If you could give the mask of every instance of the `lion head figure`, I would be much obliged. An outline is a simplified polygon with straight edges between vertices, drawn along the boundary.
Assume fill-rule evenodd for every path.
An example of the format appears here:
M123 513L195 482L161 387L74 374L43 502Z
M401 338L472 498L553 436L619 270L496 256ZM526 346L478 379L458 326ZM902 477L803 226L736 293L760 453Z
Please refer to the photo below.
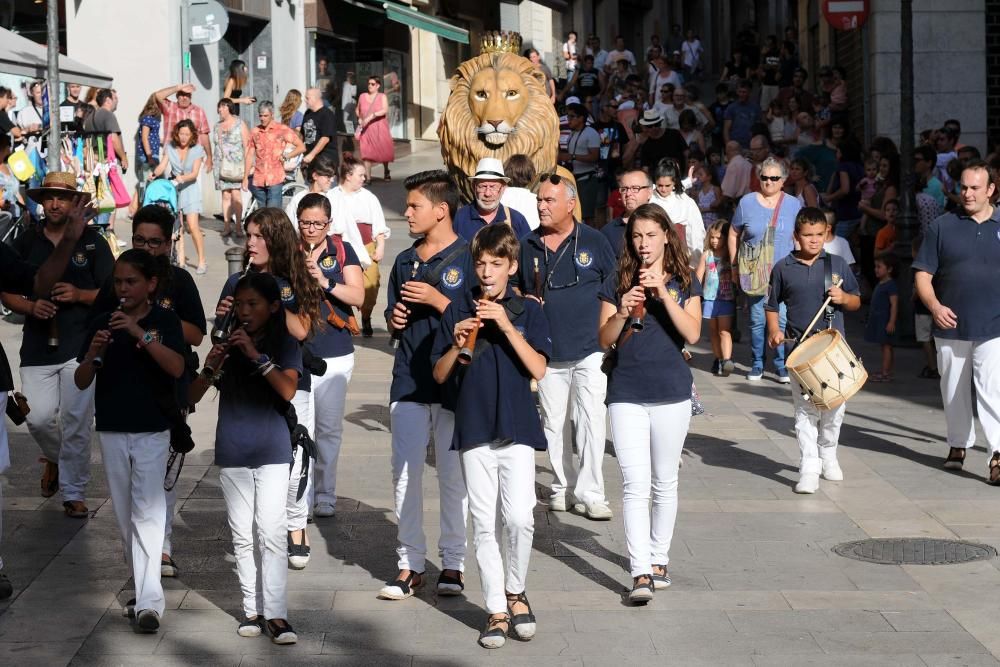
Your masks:
M444 160L464 196L473 199L473 191L469 177L474 174L478 161L485 157L494 157L504 162L513 155L522 154L530 158L539 172L549 171L556 165L559 131L559 118L544 89L545 78L528 59L512 53L487 53L461 63L451 81L451 93L439 124L438 133Z

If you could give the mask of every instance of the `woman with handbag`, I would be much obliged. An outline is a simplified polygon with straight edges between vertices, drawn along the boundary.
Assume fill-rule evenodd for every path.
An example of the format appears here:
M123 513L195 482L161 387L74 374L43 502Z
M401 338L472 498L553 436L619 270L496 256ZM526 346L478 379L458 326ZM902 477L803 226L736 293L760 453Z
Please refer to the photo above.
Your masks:
M750 382L762 380L765 358L765 334L766 320L764 307L772 267L793 251L794 220L801 206L798 200L782 193L788 173L784 162L769 156L757 168L761 191L746 194L739 201L733 215L728 241L730 257L737 258L733 263L733 281L746 296L750 313L751 347L752 364L747 378ZM779 345L775 350L774 363L778 381L784 384L791 382L784 364L784 349ZM783 306L779 313L780 327L784 328L785 312Z
M394 146L387 117L388 109L388 101L386 95L380 92L381 80L375 75L368 77L366 92L358 96L357 121L354 138L359 141L361 158L365 161L366 179L370 183L372 178L371 170L373 163L382 163L384 168L384 181L390 181L389 163L394 161Z
M180 121L172 128L170 141L166 149L166 160L162 161L150 177L150 180L162 176L169 166L171 174L171 181L177 189L177 211L183 215L183 219L192 238L198 258L196 273L203 276L207 270L204 249L204 241L199 222L202 206L200 189L197 187L198 177L207 155L199 143L197 131L193 121L184 119ZM180 267L186 266L183 232L177 242L177 262Z
M242 200L241 187L245 172L245 158L250 136L247 126L239 117L237 105L231 99L221 99L218 105L219 120L212 132L214 175L216 190L221 191L222 203L223 229L221 236L224 242L228 242L235 231L236 238L241 240L244 236L242 228Z

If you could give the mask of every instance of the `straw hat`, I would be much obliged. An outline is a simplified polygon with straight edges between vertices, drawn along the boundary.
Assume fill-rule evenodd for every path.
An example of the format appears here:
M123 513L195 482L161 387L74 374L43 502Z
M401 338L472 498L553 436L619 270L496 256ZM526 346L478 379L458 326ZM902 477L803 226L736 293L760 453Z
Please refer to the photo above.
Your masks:
M49 172L45 177L41 186L37 188L28 189L27 193L30 198L38 202L47 196L53 194L64 194L68 192L79 194L83 196L85 204L90 198L90 194L77 190L77 180L75 174L68 172Z

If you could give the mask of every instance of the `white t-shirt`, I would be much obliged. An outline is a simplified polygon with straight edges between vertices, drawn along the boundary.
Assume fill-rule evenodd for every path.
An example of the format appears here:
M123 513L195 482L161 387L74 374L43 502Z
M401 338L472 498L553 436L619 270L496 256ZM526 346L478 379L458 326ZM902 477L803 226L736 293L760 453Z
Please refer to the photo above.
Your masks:
M650 204L657 204L666 212L671 222L685 226L685 238L689 251L692 269L697 267L704 247L705 231L703 218L696 201L685 193L672 193L666 197L661 197L654 191L650 200Z
M527 188L513 187L508 186L501 197L501 204L505 205L523 215L528 223L529 227L533 230L538 229L540 222L537 207L537 196Z
M684 41L681 48L684 66L691 68L695 68L699 63L703 50L700 40L695 39L693 42L688 41Z
M658 70L655 76L651 76L649 92L651 98L660 100L659 91L661 87L669 83L679 88L682 85L681 80L676 71L671 70L669 74L663 75Z
M669 128L679 129L679 117L682 112L686 110L691 110L695 116L698 129L704 128L708 121L702 112L698 108L687 105L681 110L677 110L673 104L669 104L666 109L662 112L664 116L665 126Z
M580 132L571 133L567 141L567 150L572 158L576 156L586 156L593 149L600 149L601 139L597 131L586 125ZM574 175L588 174L597 170L598 166L597 162L588 162L572 160L571 165Z
M824 250L830 254L840 256L849 265L857 263L851 249L848 240L842 237L835 235L833 239L824 243Z
M633 53L627 49L621 50L623 51L613 50L608 53L606 63L608 67L613 68L617 67L617 61L623 59L629 60L630 68L634 70L636 66L636 59Z
M577 44L575 43L565 42L562 46L565 62L567 72L573 72L577 66ZM569 53L570 57L566 58L565 54Z
M358 223L371 224L371 234L373 239L381 234L387 240L390 236L390 231L386 224L382 207L377 197L364 187L353 193L347 193L339 185L326 194L332 205L332 221L329 234L340 234L344 241L349 242L357 254L363 269L373 263L364 246Z

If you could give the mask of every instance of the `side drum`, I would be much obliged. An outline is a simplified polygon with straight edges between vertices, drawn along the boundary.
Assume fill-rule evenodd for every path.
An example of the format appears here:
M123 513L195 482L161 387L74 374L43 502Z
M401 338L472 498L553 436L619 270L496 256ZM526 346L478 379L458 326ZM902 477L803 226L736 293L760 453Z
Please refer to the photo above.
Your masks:
M790 375L798 384L804 396L821 410L829 410L837 408L859 391L867 380L868 375L861 361L853 352L842 335L836 329L826 329L810 337L800 344L786 359L786 367Z

